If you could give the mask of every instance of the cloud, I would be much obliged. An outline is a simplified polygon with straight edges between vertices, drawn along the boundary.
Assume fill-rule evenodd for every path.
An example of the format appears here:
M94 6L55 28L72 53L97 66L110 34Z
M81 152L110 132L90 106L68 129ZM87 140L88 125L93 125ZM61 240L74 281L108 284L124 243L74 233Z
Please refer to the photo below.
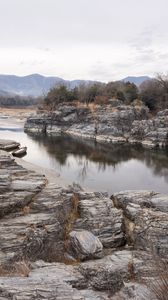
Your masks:
M151 46L151 45L153 42L153 36L154 28L146 28L135 37L128 42L131 48L133 48L138 51L143 51L144 48Z
M97 62L91 66L88 72L88 76L95 79L96 80L101 80L102 77L103 79L104 77L105 81L110 79L109 78L113 79L113 70L110 65L109 65L106 63L104 63L100 61Z
M129 0L125 1L121 0L70 0L72 1L63 0L59 1L55 0L31 0L27 1L19 0L0 0L1 5L0 16L0 32L1 42L0 57L1 73L16 73L20 75L37 72L49 75L64 76L68 79L80 78L101 80L106 81L123 77L130 74L136 74L143 73L151 75L151 72L162 72L168 64L168 59L167 55L168 51L168 21L167 14L168 4L167 0L140 0L142 1Z

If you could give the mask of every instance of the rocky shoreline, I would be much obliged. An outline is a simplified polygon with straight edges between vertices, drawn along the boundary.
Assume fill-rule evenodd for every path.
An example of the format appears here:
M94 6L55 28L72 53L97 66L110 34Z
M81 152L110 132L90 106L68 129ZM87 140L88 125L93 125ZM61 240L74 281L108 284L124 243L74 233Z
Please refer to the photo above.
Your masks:
M49 180L43 175L22 166L11 157L9 153L1 150L0 155L0 268L0 300L30 300L35 299L90 300L95 299L99 300L118 299L156 299L153 287L157 288L163 275L168 273L167 267L168 241L167 233L168 227L168 196L150 191L126 191L114 194L110 197L105 193L85 191L77 185L67 186Z
M86 139L94 139L98 142L103 143L121 143L140 144L148 148L163 148L167 147L168 137L168 110L160 111L155 117L151 117L149 114L148 108L142 105L123 105L121 101L117 100L111 100L108 105L104 106L83 107L72 105L64 105L66 104L59 105L56 111L39 113L32 117L28 118L25 124L25 131L30 133L54 135L64 133L75 136L79 136Z

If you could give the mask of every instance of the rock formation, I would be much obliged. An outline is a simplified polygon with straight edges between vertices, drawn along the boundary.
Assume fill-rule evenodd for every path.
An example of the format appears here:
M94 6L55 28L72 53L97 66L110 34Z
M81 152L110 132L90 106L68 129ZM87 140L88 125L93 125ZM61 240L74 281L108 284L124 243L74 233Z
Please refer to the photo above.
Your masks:
M154 281L156 287L160 274L167 272L166 265L168 254L168 239L167 235L168 219L168 196L148 191L128 191L115 194L110 198L106 193L86 192L76 185L64 188L52 182L47 182L45 176L39 175L20 166L14 160L7 152L1 151L0 156L0 282L0 300L25 300L42 299L51 300L55 299L66 300L89 300L96 299L101 300L116 299L157 299L150 287Z
M122 105L121 101L113 100L106 106L80 107L63 105L59 105L57 110L52 112L46 112L42 114L37 114L36 116L28 118L24 128L26 132L36 133L59 134L63 132L72 135L80 136L84 138L95 139L99 142L125 143L128 142L132 144L141 144L145 147L151 148L160 147L166 147L168 139L168 110L161 111L154 117L149 117L148 110L146 106L126 105Z

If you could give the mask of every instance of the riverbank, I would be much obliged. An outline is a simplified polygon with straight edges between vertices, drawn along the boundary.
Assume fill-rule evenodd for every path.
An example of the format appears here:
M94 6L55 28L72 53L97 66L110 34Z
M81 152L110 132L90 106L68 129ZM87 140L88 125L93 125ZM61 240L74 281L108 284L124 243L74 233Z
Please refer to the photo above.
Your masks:
M36 110L36 108L35 107L25 108L9 108L1 107L0 110L0 116L14 118L16 119L25 121L26 118L31 116L31 115L35 114Z
M56 135L62 132L74 136L78 136L87 139L93 139L101 143L117 143L121 144L125 143L134 144L140 144L147 148L153 149L154 148L163 148L167 147L168 125L168 110L160 111L156 116L152 117L149 115L148 108L142 105L139 106L135 105L123 105L121 101L115 100L111 100L110 104L103 106L98 105L93 107L86 107L62 104L58 106L56 111L39 113L32 117L28 118L25 124L25 131L34 134L34 133L39 134L44 133L48 135Z
M67 185L71 183L62 178L61 177L59 173L55 171L45 168L43 168L34 164L27 162L23 159L19 158L15 158L15 162L16 161L18 165L20 165L24 168L30 171L33 171L41 175L44 175L46 178L48 183L54 183L62 186L63 187L69 186Z
M168 196L150 191L126 191L114 194L110 199L106 193L84 191L78 185L70 186L62 185L58 177L54 177L52 172L46 177L40 169L30 165L19 159L15 160L6 152L0 150L0 234L1 238L0 249L0 299L6 300L14 298L31 300L35 299L88 300L97 299L101 300L134 299L155 299L152 288L153 282L158 289L157 284L163 274L167 274L166 264L168 249L167 245L168 207Z

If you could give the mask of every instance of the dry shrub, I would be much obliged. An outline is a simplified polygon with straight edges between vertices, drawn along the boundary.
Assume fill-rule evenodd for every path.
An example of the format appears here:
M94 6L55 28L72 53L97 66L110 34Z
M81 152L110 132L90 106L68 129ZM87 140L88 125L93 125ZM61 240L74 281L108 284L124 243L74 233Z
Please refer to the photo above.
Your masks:
M22 262L15 263L15 267L14 270L16 273L17 274L24 277L28 277L28 276L30 272L30 264L26 261L20 261Z
M107 105L108 103L108 97L106 96L99 96L101 95L95 97L95 104L102 105Z
M152 283L149 284L149 288L151 291L156 297L156 299L161 300L167 300L168 298L168 274L164 273L160 274L159 273L159 277L158 279L154 279Z
M157 300L167 300L168 298L168 268L167 263L165 263L157 258L154 262L153 261L155 269L156 275L156 277L155 277L148 282L147 285L149 289L155 296Z
M69 239L69 234L73 229L74 224L75 222L79 217L79 212L78 208L79 202L79 198L78 194L74 193L71 200L72 202L72 209L67 219L65 226L65 242L64 240L65 249L69 248L68 247Z
M26 215L30 213L30 207L28 206L24 206L26 207L23 207L22 211L23 215Z
M86 104L83 103L79 101L77 101L73 104L78 108L82 108L86 107Z
M24 260L22 261L16 262L12 265L6 267L1 265L0 266L0 277L10 277L17 276L24 277L28 277L28 276L30 272L30 263L28 261Z
M152 298L146 297L148 296L147 294L145 299L153 300L168 300L168 266L167 261L163 258L161 258L152 248L151 253L151 258L148 262L148 271L144 277L138 278L140 279L140 283L145 284L148 290L153 296Z
M128 266L128 273L130 274L130 278L133 282L135 279L135 275L136 277L135 273L135 269L133 261L133 259L129 261Z
M119 111L117 107L112 107L111 111L114 112L118 112Z
M148 291L144 291L144 295L142 295L142 299L147 300L168 300L168 266L167 261L156 254L153 249L152 249L150 253L149 259L147 263L148 266L145 272L145 265L144 267L143 274L145 275L139 275L136 273L136 269L134 263L133 256L133 252L132 255L132 259L129 261L128 266L128 271L130 275L130 280L134 282L136 281L141 284L145 285Z
M97 109L97 105L93 102L94 103L89 103L88 106L91 111L91 112L95 112Z
M8 272L4 267L0 265L0 277L4 277L8 276Z

